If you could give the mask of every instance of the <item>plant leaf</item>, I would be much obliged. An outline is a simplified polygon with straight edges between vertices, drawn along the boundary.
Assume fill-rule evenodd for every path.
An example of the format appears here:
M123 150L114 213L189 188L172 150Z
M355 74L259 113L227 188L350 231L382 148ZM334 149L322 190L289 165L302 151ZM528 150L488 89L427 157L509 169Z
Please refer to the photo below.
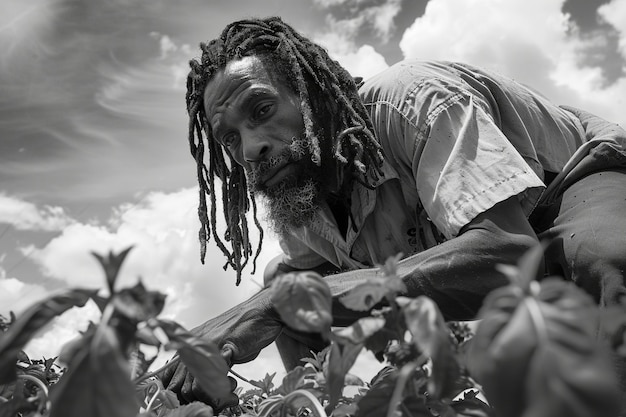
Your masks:
M406 292L406 287L403 281L397 277L389 277L378 276L374 277L368 277L366 281L354 287L338 300L346 307L355 311L368 311L379 303L385 297L392 299L397 292Z
M507 276L511 284L515 285L522 289L525 293L529 292L531 283L536 280L542 278L544 270L544 260L543 256L545 247L545 243L539 243L525 252L519 260L517 266L504 264L495 265L497 270Z
M309 271L282 274L273 281L270 291L272 304L279 314L282 320L291 328L304 332L311 332L320 333L324 336L329 333L332 323L332 296L328 285L319 274Z
M73 307L82 307L96 291L92 290L76 289L68 292L50 297L33 305L22 314L19 319L13 322L6 332L0 334L0 384L5 384L16 379L15 364L22 349L30 340L34 334L56 317Z
M321 404L318 396L307 390L301 389L293 392L285 396L284 400L285 406L284 404L285 409L289 411L291 415L299 415L301 409L306 409L309 416L314 417L327 417L324 407Z
M354 287L338 300L346 307L355 311L368 311L381 301L387 293L387 289L385 285L385 279L381 277L373 277L375 278L370 278L365 282Z
M368 311L381 301L385 296L388 300L392 300L400 293L406 293L407 289L402 279L397 274L399 260L403 257L402 253L387 259L384 265L378 265L379 269L377 275L372 277L367 277L365 282L357 285L340 298L339 301L346 307L355 311Z
M357 402L352 402L348 404L344 403L338 405L333 411L332 416L335 417L351 417L355 415L358 409Z
M148 291L140 280L134 287L123 289L113 295L112 302L115 307L116 311L120 313L129 319L134 322L139 322L146 321L151 318L155 318L163 309L165 302L165 295L157 291Z
M229 368L216 345L210 341L198 337L194 335L175 322L158 319L158 324L168 337L170 341L169 347L177 350L178 354L183 362L202 388L211 398L215 400L215 405L218 409L221 408L222 402L231 396L231 384L227 375Z
M399 261L404 257L403 253L398 253L397 255L388 257L384 264L379 266L380 270L385 277L389 278L396 277L397 279L398 273L398 265Z
M14 417L22 414L17 413L26 413L23 415L32 415L29 413L37 410L37 404L29 401L29 399L24 396L25 386L25 381L22 379L18 379L14 385L14 396L5 402L0 402L0 417Z
M450 403L450 406L457 417L495 417L495 411L486 403L477 398L478 391L468 391L464 393L463 397Z
M416 298L403 308L407 326L413 337L413 343L432 360L432 374L428 384L428 390L430 395L436 398L450 398L456 395L457 381L461 374L460 367L455 355L447 326L439 309L431 298L421 296Z
M351 369L364 346L363 344L341 343L332 342L329 354L329 362L327 370L327 388L330 399L329 400L328 408L331 409L335 407L342 395L346 375Z
M258 381L254 380L249 381L251 385L255 386L261 389L263 393L269 396L271 395L271 392L274 386L273 380L277 372L271 373L273 374L266 373L263 380Z
M79 346L73 347L75 353L68 365L68 369L60 379L58 383L52 386L50 393L51 406L50 417L71 417L88 416L92 417L135 416L140 408L134 394L135 389L130 379L130 371L128 362L120 348L119 342L115 329L107 325L101 325L95 332L91 332L83 337Z
M141 327L137 329L135 336L137 341L140 343L151 346L160 347L162 343L154 333L154 331L150 327L146 326L145 327Z
M192 402L192 403L184 405L175 409L171 410L164 414L164 417L214 417L213 409L209 406L200 402Z
M373 317L365 317L358 320L350 326L332 331L335 335L346 342L357 344L365 343L366 340L385 326L386 320L382 317Z
M98 260L102 267L103 267L108 288L111 295L115 293L114 288L121 266L133 246L130 246L119 253L115 255L111 250L107 256L103 256L95 252L91 252L94 257Z
M524 415L559 417L598 415L599 416L618 415L620 395L617 380L609 355L597 341L597 307L592 299L573 283L557 278L548 278L537 284L531 293L522 293L518 287L513 285L498 289L488 296L480 313L481 319L468 353L468 367L472 375L483 387L488 400L502 415L514 417Z
M302 358L301 361L307 363L311 365L318 371L323 371L324 367L324 363L326 362L327 355L330 349L330 345L325 347L325 348L318 352L310 351L313 356L312 358Z
M285 395L297 390L301 388L307 384L306 377L309 375L314 375L316 371L310 367L298 366L286 374L282 381L281 387L279 389L279 393Z
M274 395L265 399L259 404L258 409L258 417L269 417L273 415L272 413L277 409L282 407L284 404L284 397L281 395Z
M398 372L396 368L391 371L387 371L370 389L357 403L358 409L354 417L382 417L387 415L390 402L394 392L398 378ZM409 395L404 397L398 411L394 415L406 417L431 417L433 416L425 404L425 398L415 395Z

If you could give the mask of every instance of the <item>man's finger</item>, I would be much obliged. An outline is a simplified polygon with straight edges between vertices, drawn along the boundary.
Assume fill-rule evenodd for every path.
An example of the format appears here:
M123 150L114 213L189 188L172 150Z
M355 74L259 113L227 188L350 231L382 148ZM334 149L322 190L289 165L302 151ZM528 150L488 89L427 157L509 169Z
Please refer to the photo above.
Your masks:
M169 374L167 379L162 378L163 386L168 389L178 393L183 385L185 381L186 375L186 371L184 366L178 364L178 366L173 366L171 370L168 369Z
M214 398L201 387L197 382L197 380L194 380L192 386L193 397L197 400L210 405L217 411L221 410L225 408L234 406L239 403L239 399L237 395L232 392L236 387L236 381L231 381L231 391L228 396L221 398Z
M190 403L199 400L194 393L194 379L192 375L187 371L185 376L184 381L180 390L180 397L182 397L182 402L186 403Z
M221 349L221 355L222 357L226 362L229 367L232 367L234 358L234 350L235 350L233 345L229 343L226 343Z
M156 372L156 376L160 379L164 386L167 388L170 383L178 370L180 363L180 358L174 358L164 365L161 369Z

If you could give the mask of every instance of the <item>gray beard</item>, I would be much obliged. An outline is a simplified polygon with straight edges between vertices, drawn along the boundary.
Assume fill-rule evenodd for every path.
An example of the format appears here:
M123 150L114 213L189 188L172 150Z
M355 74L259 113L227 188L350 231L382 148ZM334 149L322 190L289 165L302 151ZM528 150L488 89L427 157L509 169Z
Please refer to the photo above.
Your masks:
M304 140L295 140L279 155L261 163L257 168L248 174L248 182L250 190L257 195L261 196L263 202L267 209L267 220L272 231L280 235L285 235L292 229L310 225L319 209L323 200L321 172L321 168L312 162ZM274 186L269 188L259 184L258 179L262 177L263 173L286 162L295 162L298 168L297 172Z
M279 235L284 235L295 228L304 227L309 226L313 221L320 207L320 199L317 185L312 179L308 179L303 185L296 186L292 186L284 181L272 189L272 193L266 193L262 194L265 205L267 209L267 219L271 230Z

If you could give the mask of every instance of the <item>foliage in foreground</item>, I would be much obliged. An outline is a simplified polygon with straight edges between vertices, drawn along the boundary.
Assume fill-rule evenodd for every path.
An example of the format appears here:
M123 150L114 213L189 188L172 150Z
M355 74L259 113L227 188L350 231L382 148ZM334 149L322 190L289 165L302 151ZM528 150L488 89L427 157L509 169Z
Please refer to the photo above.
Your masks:
M534 281L542 257L540 247L528 253L518 267L501 267L512 283L491 293L484 302L475 336L463 323L446 323L434 302L426 297L409 298L400 296L406 289L396 273L397 257L380 267L381 275L353 289L340 301L348 308L368 314L347 328L332 329L330 291L322 278L312 273L288 274L275 281L271 290L274 305L287 325L298 331L319 333L330 342L328 348L307 359L275 385L273 373L258 381L249 381L255 388L247 391L237 390L240 400L239 406L220 410L219 401L230 393L229 369L212 342L195 337L175 322L158 319L166 297L139 284L131 288L115 289L118 272L130 248L116 255L96 256L105 272L109 296L103 297L91 290L75 289L36 304L19 316L0 320L0 417L106 417L181 417L240 416L429 417L525 417L618 416L620 394L610 355L625 356L626 315L623 310L600 311L588 296L572 284L555 277ZM65 346L58 360L68 368L59 368L56 357L33 362L22 350L31 337L52 319L75 306L83 306L91 298L103 312L99 323L91 325L79 339ZM216 400L216 410L200 402L181 406L177 398L146 370L151 363L141 352L144 345L174 349L201 386ZM370 349L385 365L369 383L349 374L362 349ZM597 341L599 329L606 334L599 339L612 341L611 347Z

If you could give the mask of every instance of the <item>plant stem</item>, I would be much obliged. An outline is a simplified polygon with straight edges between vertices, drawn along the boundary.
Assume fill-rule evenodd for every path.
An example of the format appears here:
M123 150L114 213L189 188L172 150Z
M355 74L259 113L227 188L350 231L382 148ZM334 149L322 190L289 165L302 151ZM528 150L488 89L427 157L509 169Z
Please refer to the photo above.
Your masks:
M241 380L245 382L250 384L251 382L246 378L242 376L233 370L231 369L229 369L229 372Z

